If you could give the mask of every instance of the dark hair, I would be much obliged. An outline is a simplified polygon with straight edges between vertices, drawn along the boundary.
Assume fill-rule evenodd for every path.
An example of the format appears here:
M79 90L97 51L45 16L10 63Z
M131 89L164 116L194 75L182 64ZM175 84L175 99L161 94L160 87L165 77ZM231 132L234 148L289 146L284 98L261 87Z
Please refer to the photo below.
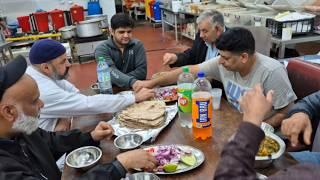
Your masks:
M244 28L238 27L234 27L236 28L231 28L226 31L227 32L222 33L220 37L216 40L216 45L217 49L222 50L229 51L232 53L242 53L246 52L250 55L254 54L255 50L255 41L253 36L251 32L248 30Z
M132 19L130 18L128 14L122 13L118 13L114 15L113 15L111 19L111 27L114 31L115 30L119 28L125 28L129 27L132 28L134 27L134 23Z

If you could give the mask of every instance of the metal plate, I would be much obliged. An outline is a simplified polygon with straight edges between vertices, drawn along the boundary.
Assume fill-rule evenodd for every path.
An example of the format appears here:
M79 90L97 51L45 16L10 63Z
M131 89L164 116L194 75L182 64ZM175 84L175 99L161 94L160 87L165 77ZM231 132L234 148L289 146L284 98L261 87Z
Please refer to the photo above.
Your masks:
M286 146L284 142L280 137L273 133L268 131L265 131L265 136L267 136L273 139L278 143L280 147L278 151L278 152L271 154L271 156L255 156L255 160L258 161L267 161L276 159L280 157L285 151Z
M193 166L186 166L185 164L185 168L181 169L178 169L177 171L169 173L167 172L153 172L156 174L164 175L177 174L189 171L194 169L201 165L204 162L205 158L204 153L200 150L194 147L186 145L176 144L172 144L177 147L184 150L185 149L191 150L192 154L195 156L197 161L195 165ZM149 146L142 149L146 150L150 148L156 148L160 146L169 146L167 145L155 145L153 146Z
M132 133L136 133L142 136L143 138L143 142L151 142L155 141L155 140L161 131L173 120L176 115L178 111L177 105L175 103L174 105L166 106L165 122L161 127L148 129L133 129L121 126L116 118L117 114L117 112L115 115L113 119L107 122L113 127L114 131L115 129L114 135L119 136L125 134ZM127 92L125 91L121 92L123 93Z
M268 179L268 177L264 175L257 172L256 175L259 180L264 180Z

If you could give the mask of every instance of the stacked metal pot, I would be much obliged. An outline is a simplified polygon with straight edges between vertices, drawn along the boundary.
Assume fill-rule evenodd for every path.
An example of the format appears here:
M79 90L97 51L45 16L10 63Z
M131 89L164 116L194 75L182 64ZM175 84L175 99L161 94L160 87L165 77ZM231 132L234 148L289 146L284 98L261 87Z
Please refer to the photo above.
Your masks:
M72 38L76 36L81 38L85 38L97 36L102 35L102 29L104 28L108 28L108 22L107 15L92 15L90 16L86 16L86 20L85 21L81 21L75 26L67 26L60 29L58 30L61 32L63 40L64 39L68 39Z

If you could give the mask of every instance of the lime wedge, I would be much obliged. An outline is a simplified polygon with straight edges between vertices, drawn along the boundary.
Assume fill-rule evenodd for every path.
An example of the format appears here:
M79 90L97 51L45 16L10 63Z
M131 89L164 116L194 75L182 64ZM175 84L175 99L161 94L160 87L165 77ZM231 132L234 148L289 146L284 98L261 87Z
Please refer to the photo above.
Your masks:
M190 166L194 166L196 163L196 159L194 155L192 154L190 155L185 155L181 157L181 161L187 165Z
M177 169L178 165L176 164L167 164L163 166L164 171L167 172L172 173L170 172L175 172Z

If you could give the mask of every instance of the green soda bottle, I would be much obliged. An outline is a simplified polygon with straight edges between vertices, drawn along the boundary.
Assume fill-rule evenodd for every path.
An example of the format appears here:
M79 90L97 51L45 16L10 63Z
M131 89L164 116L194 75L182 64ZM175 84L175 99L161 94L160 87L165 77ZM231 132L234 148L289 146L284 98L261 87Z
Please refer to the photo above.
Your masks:
M187 66L183 67L183 71L179 76L177 84L178 86L178 95L179 121L181 126L183 127L192 128L192 118L191 114L192 104L192 92L194 79L193 75L189 72L189 68L190 67Z

